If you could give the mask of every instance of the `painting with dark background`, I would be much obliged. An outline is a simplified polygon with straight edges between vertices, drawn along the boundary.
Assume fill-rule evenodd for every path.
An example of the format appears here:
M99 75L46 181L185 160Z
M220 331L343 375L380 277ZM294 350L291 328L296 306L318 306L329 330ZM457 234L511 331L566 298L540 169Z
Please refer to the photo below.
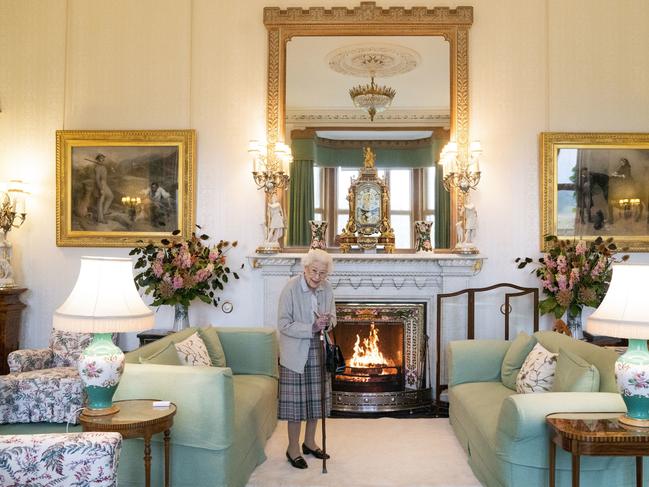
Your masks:
M179 146L151 145L111 146L78 146L71 149L71 230L97 232L170 232L180 227L178 204Z

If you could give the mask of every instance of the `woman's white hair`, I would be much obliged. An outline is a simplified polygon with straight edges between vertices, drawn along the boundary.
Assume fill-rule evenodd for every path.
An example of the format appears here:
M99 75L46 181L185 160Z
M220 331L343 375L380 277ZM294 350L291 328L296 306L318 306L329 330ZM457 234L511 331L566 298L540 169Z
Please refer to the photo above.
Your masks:
M304 267L311 265L316 262L321 263L326 265L328 274L330 274L333 270L333 260L330 254L320 249L310 249L307 254L302 257L301 262Z

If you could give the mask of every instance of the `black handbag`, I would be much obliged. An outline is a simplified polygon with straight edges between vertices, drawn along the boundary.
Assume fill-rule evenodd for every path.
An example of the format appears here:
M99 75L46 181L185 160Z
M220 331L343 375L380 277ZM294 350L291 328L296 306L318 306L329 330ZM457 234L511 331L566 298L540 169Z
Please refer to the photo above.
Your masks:
M331 341L328 333L325 333L325 365L327 372L334 374L339 374L345 372L345 360L340 347Z

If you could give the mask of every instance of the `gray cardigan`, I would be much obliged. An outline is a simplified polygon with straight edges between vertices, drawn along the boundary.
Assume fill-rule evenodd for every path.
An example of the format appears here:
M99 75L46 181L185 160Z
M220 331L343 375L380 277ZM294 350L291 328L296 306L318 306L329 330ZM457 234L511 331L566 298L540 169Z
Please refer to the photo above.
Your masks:
M307 359L311 339L313 335L312 326L315 319L311 298L311 291L306 286L303 274L299 274L288 281L281 293L278 308L278 322L280 353L280 364L285 367L298 373L303 373ZM329 281L325 281L315 290L319 313L329 313L332 317L328 329L332 328L336 325L335 306L333 290Z

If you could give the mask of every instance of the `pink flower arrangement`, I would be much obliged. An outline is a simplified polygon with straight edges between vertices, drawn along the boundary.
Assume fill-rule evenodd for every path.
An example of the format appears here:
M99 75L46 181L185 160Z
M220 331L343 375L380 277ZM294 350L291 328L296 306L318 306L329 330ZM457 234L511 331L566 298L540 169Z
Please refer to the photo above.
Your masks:
M553 313L558 319L567 311L569 316L578 316L584 306L597 307L601 302L608 288L612 273L611 264L628 260L629 256L625 255L620 258L613 257L618 252L612 237L605 240L599 237L592 242L563 240L551 235L546 237L547 251L536 263L529 257L516 259L519 268L523 268L530 264L536 265L535 273L540 278L543 291L547 297L539 302L540 314Z
M181 304L188 307L192 300L197 298L216 307L220 299L216 294L223 289L230 276L239 280L239 275L226 266L226 252L237 245L236 241L231 243L223 240L211 247L204 244L210 237L204 234L197 236L194 232L188 240L163 239L159 245L150 242L148 245L131 250L130 255L139 255L135 267L142 270L134 277L137 289L144 289L144 293L153 296L153 306ZM180 232L176 230L172 235L177 236Z

